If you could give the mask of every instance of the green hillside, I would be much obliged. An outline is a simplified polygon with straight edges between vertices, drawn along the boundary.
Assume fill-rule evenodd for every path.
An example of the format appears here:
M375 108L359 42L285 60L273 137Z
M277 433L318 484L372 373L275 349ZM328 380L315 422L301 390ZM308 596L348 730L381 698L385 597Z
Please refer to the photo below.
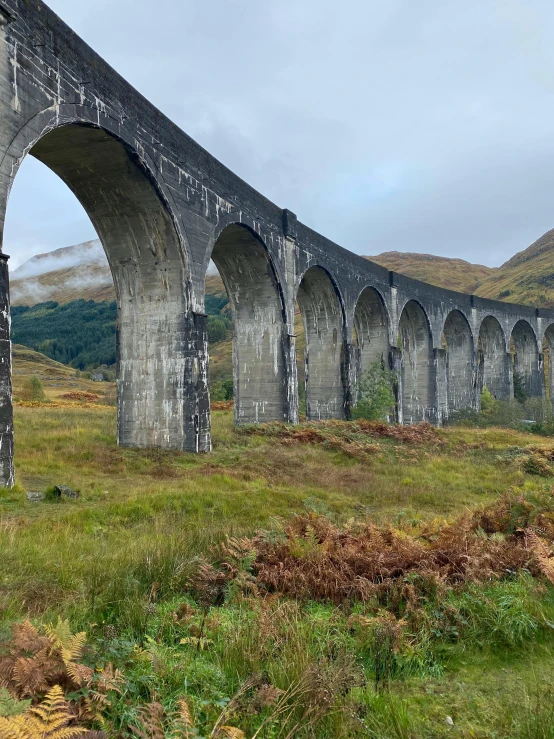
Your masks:
M419 254L403 252L388 252L367 258L389 269L438 286L487 298L539 307L554 307L554 229L546 233L530 246L517 254L498 268L491 268L481 265L475 265L460 259L453 259L425 254Z
M383 266L390 270L404 274L412 278L445 288L471 294L488 278L497 271L483 265L475 265L461 259L454 259L427 254L411 253L393 251L366 258Z
M517 254L496 270L480 284L475 293L483 297L542 307L554 307L554 229L546 233L529 247L525 250Z
M115 301L98 303L93 301L77 300L60 306L55 300L30 307L26 306L13 306L12 311L12 338L15 343L24 345L42 353L55 360L81 370L102 365L113 365L116 361L116 342L115 338L117 309Z

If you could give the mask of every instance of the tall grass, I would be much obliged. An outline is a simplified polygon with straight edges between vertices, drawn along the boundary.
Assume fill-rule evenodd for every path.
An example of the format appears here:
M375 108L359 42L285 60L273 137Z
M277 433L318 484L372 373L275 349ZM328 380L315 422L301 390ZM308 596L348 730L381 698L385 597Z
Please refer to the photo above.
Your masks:
M451 716L459 735L529 737L548 737L549 692L533 692L535 670L554 684L551 656L554 610L551 588L524 574L510 574L485 584L429 588L419 606L410 612L405 595L415 584L405 572L389 574L402 582L399 599L374 597L332 605L324 599L297 599L267 593L256 580L248 556L240 566L239 575L204 599L190 589L200 561L217 561L215 549L228 535L240 538L262 528L268 541L282 541L284 521L308 508L325 512L334 525L346 527L336 540L342 546L352 533L352 521L362 518L400 529L399 543L422 533L432 538L455 515L492 500L511 487L536 499L536 510L554 480L525 472L512 449L544 449L544 440L515 430L451 428L433 434L437 442L397 437L373 436L345 423L322 428L318 439L311 432L293 440L279 430L235 431L230 413L214 413L215 452L208 456L117 449L113 408L16 408L18 489L0 492L0 543L3 565L0 581L0 628L6 636L13 621L28 617L44 622L68 617L74 630L88 631L91 663L114 662L125 674L125 685L106 715L114 735L129 736L129 726L137 725L139 706L155 698L170 712L185 694L200 732L206 731L229 704L233 721L251 737L263 725L261 736L336 737L419 738L447 736L451 729L444 719ZM55 483L67 483L81 492L78 501L27 503L25 490L43 490ZM316 562L317 539L305 537L291 548L292 556ZM506 708L504 697L530 696L513 716ZM536 523L523 508L514 520L514 528ZM395 613L399 635L387 628L386 613ZM474 706L489 706L479 718ZM465 703L456 692L462 683Z

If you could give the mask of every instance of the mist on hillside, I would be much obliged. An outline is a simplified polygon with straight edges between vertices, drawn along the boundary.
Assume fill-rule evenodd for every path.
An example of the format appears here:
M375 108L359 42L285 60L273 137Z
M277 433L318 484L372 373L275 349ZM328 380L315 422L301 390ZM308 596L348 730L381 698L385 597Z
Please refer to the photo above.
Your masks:
M96 239L76 245L65 247L47 253L36 255L14 270L11 276L13 280L35 277L50 272L65 269L69 269L84 265L95 264L108 267L106 256L100 240Z
M13 304L26 304L31 305L53 299L58 300L61 292L71 298L82 295L92 299L106 299L113 290L113 281L104 250L100 241L96 239L84 243L58 249L54 251L34 256L11 273L11 295Z

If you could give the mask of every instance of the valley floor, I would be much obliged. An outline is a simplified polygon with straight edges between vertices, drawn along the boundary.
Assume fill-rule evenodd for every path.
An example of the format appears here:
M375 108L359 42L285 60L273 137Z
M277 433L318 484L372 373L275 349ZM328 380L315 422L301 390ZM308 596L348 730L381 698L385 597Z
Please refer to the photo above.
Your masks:
M465 577L457 584L445 576L408 569L382 577L384 582L403 584L360 597L292 597L298 582L282 578L273 590L263 581L249 546L265 552L267 566L298 568L323 562L337 541L360 541L359 522L391 548L430 546L451 523L468 531L464 517L487 506L500 521L492 534L481 523L471 531L472 543L482 538L489 553L517 541L517 531L536 515L547 530L554 511L551 440L509 430L417 427L396 433L345 423L234 429L230 412L213 412L214 453L208 456L117 449L114 408L90 404L79 407L16 406L16 490L0 492L0 545L3 555L0 600L1 636L8 638L11 625L28 617L38 624L68 619L72 629L88 633L89 650L83 658L94 666L111 662L124 673L124 686L114 691L104 712L106 736L132 736L130 727L146 726L138 708L155 701L164 706L163 731L170 736L172 711L184 695L192 713L190 736L302 737L554 737L554 590L546 577L526 566L488 577ZM43 490L64 483L81 492L78 500L27 502L25 491ZM222 726L237 727L243 734L222 733ZM494 507L507 493L502 517ZM264 529L254 544L242 540ZM329 526L329 541L317 533ZM285 546L288 560L276 562Z

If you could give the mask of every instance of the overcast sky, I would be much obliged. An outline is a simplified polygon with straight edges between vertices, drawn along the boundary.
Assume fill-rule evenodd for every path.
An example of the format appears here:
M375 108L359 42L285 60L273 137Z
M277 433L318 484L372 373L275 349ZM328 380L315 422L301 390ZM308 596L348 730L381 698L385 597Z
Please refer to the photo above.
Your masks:
M48 4L122 75L205 148L278 205L296 212L300 220L346 247L363 255L398 250L456 256L496 267L554 226L554 5L551 0L219 0L52 0ZM16 266L31 255L95 237L90 221L64 185L29 156L16 179L9 206L4 247Z

